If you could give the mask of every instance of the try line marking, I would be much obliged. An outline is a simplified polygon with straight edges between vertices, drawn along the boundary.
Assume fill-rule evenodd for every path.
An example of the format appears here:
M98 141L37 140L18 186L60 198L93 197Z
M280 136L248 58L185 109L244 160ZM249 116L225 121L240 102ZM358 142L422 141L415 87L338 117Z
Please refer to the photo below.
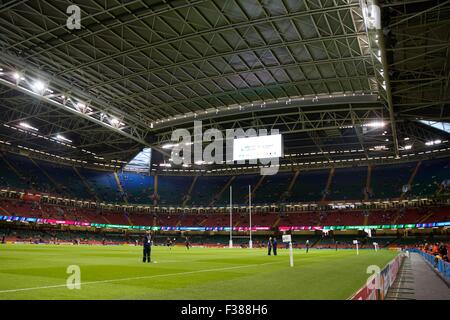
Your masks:
M257 266L272 265L270 264L283 263L280 261L275 262L257 264L245 265L230 267L210 269L206 269L193 271L174 273L156 275L135 277L124 278L104 280L84 282L78 283L81 285L95 284L116 282L133 280L148 279L161 277L174 276L194 274L199 273L230 270L245 268ZM26 291L46 289L66 287L68 284L62 284L60 285L56 285L35 287L14 289L4 290L0 290L0 294L3 293L8 293Z

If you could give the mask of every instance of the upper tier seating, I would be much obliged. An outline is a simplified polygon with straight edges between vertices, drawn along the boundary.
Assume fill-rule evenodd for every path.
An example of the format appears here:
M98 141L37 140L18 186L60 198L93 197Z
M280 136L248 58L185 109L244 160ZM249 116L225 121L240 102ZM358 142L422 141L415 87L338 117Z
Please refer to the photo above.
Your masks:
M19 172L23 179L25 179L28 189L34 190L38 190L45 193L50 193L54 194L58 193L55 186L48 178L41 169L36 166L29 158L21 156L13 155L12 154L7 156L7 161L14 166L15 169Z
M248 186L250 185L252 189L257 183L261 176L257 175L241 175L236 177L236 178L231 185L232 187L232 200L234 204L248 204L248 193L249 195ZM229 188L222 193L221 198L217 201L216 205L221 206L225 205L229 205L230 201Z
M355 167L351 168L337 168L333 177L329 193L326 199L329 200L360 200L364 199L364 190L366 185L367 175L367 167Z
M35 160L22 156L7 153L0 156L0 187L36 192L89 200L98 200L112 203L153 204L155 189L155 176L129 172L117 172L123 194L118 184L114 172L67 166L45 161ZM294 176L294 172L281 172L272 176L265 176L258 188L253 194L252 203L256 205L264 205L294 202L317 202L323 200L342 201L363 200L368 171L366 167L354 167L352 168L337 168L331 180L330 189L326 191L327 182L330 175L330 169L320 169L300 172L289 195L287 190ZM229 204L229 192L228 188L219 196L220 192L227 184L233 176L199 176L189 196L189 189L195 177L187 176L158 175L158 204L164 206L179 206L183 204L195 206L209 206L212 202L216 206L225 206ZM390 199L399 198L402 194L402 187L408 184L413 175L417 162L373 166L370 187L368 192L371 199ZM439 192L443 193L441 185L442 181L450 179L450 158L424 160L419 167L416 175L412 181L412 190L405 196L433 196ZM248 203L248 184L254 189L263 176L257 174L242 174L235 177L231 184L233 188L233 204L244 205Z
M423 161L419 168L415 178L412 185L412 194L416 196L427 196L434 195L439 189L442 181L450 179L450 162L448 158L442 159L435 159L427 161Z
M22 190L30 189L29 188L29 186L25 178L20 177L9 167L7 163L7 159L4 159L2 155L0 153L0 185L3 187L16 188Z
M84 177L96 194L102 201L114 203L120 203L124 201L124 195L121 194L113 173L105 171L100 171L84 168L79 169L80 174Z
M326 186L329 175L329 170L313 170L311 171L301 171L295 183L293 188L292 193L288 199L289 202L316 202L321 200L323 196Z
M190 204L197 206L208 206L213 199L220 191L224 186L230 178L229 176L200 176L197 181L192 192ZM226 193L227 191L223 192Z
M191 185L194 178L193 176L189 176L185 177L181 176L164 176L160 175L162 176L158 176L158 193L161 199L157 202L161 205L178 205L182 204L184 200L188 193L189 188Z
M275 175L270 175L265 177L262 183L259 187L252 201L259 204L271 204L280 202L287 191L290 183L294 175L292 172L286 173L282 172Z
M58 188L65 196L72 197L80 199L88 199L92 197L80 178L76 173L72 167L66 166L61 165L43 161L36 161L41 169L45 170L46 174L50 176L57 184Z
M371 198L380 199L391 199L400 197L402 193L402 187L407 184L417 164L415 161L411 163L399 164L376 166L373 167L372 171L371 188L372 190L371 194Z
M118 175L121 184L124 190L128 202L134 204L148 204L152 203L152 196L154 192L154 177L152 176L130 172L119 172Z

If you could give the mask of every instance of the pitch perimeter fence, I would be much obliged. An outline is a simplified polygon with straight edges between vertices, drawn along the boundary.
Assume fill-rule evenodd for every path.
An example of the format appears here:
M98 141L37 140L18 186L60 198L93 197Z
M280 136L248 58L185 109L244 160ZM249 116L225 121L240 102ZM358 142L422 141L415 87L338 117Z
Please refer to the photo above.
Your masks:
M450 282L450 263L447 262L437 258L433 255L426 253L414 248L415 249L408 249L408 251L420 254L421 256L435 268L436 268L439 273L444 277L447 282Z

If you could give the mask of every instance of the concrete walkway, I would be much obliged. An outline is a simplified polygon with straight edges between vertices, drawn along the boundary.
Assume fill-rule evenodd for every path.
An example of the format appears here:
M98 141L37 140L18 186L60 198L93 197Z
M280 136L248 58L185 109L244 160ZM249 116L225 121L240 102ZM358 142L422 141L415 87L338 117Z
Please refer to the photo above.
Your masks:
M450 300L450 288L444 280L438 275L437 275L432 266L427 263L418 253L410 253L410 258L406 257L400 270L397 278L393 285L389 290L386 297L386 300Z

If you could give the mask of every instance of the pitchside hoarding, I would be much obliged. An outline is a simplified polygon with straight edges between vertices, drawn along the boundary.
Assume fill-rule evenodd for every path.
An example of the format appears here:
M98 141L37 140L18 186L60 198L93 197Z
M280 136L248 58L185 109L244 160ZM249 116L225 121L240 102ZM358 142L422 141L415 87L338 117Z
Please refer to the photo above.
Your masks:
M229 231L230 227L217 226L203 227L185 226L187 227L161 226L140 226L105 224L65 220L45 219L32 217L10 216L0 216L0 221L18 222L27 223L33 222L39 224L62 225L68 225L89 227L104 228L129 229L154 230L169 231ZM300 231L307 230L312 231L317 230L321 230L325 231L330 230L364 230L370 226L279 226L278 231ZM398 225L379 225L378 228L384 229L407 228L413 229L416 228L422 228L441 227L450 226L450 222L439 222L437 223L418 224ZM234 231L262 231L268 231L272 228L268 226L254 226L252 227L233 227Z
M400 254L390 262L379 274L375 274L370 277L365 285L355 294L349 299L353 300L384 300L390 287L392 286L398 274L402 259L404 258L404 254Z

